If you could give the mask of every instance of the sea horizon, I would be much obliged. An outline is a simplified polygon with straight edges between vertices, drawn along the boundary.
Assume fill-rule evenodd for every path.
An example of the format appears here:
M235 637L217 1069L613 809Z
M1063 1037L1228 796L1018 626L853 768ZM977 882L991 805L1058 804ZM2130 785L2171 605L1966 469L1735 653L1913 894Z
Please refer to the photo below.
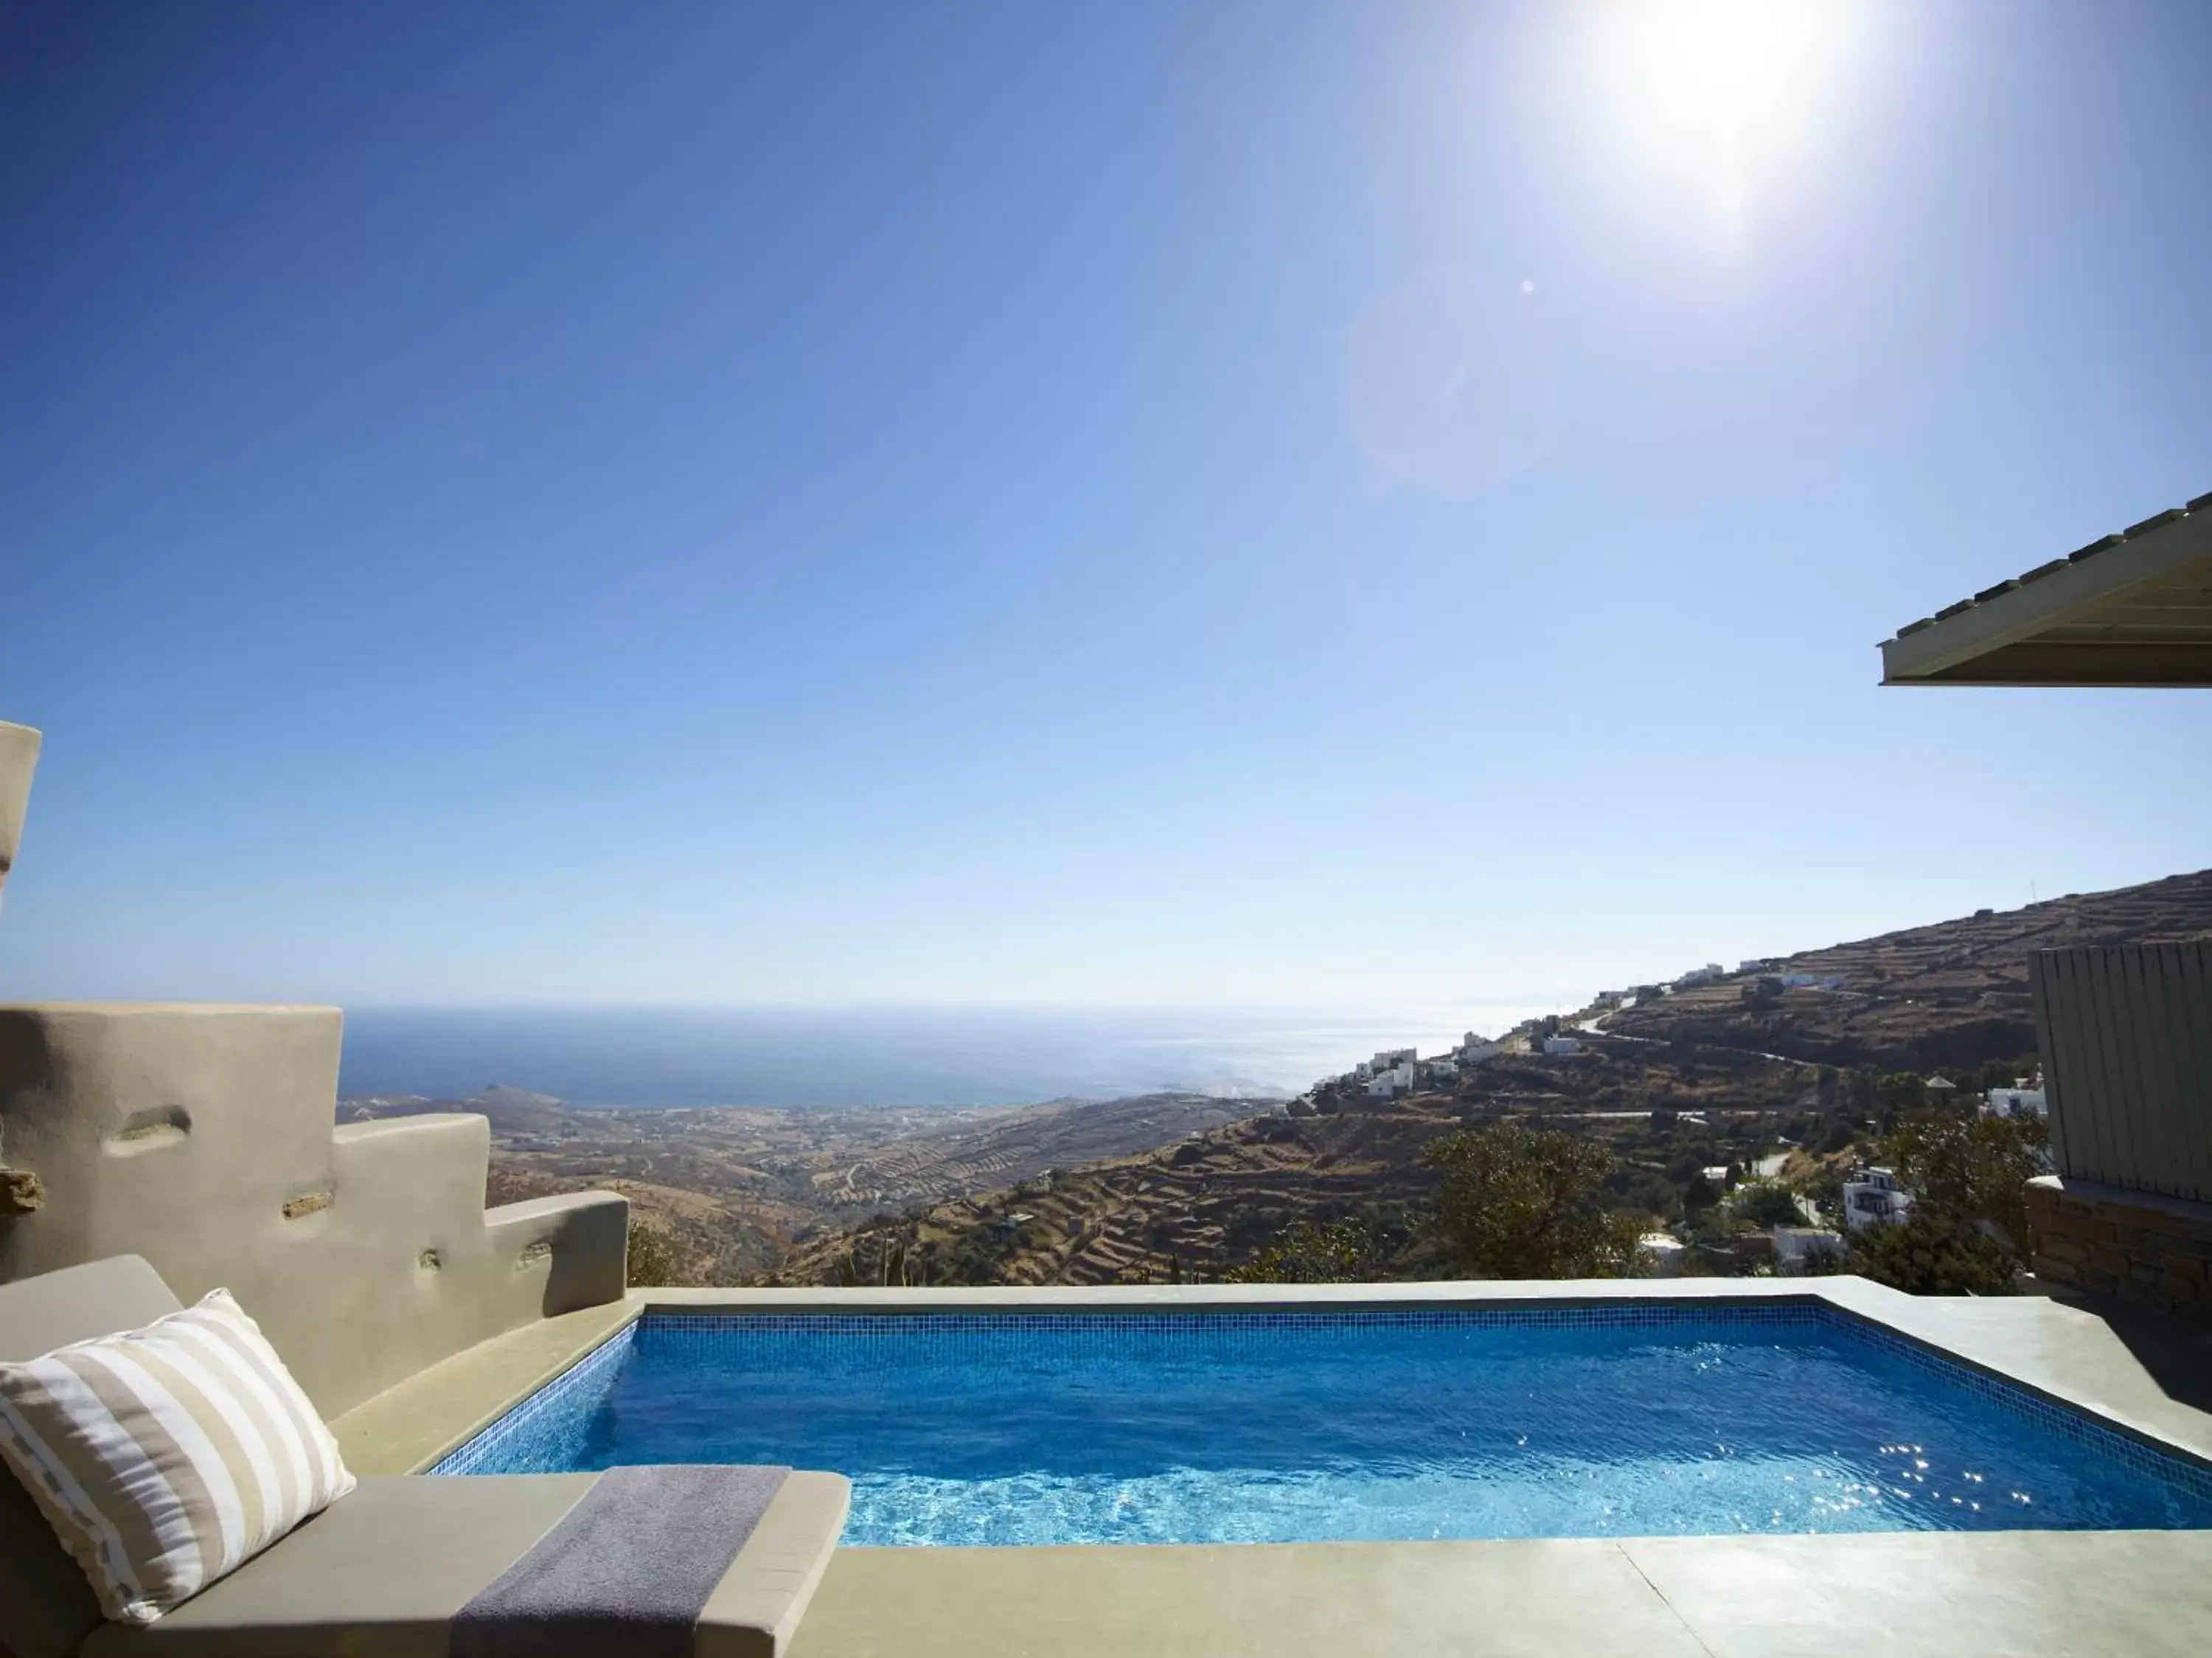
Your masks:
M1427 1054L1454 1045L1468 1028L1491 1034L1560 1005L1534 1001L1388 1013L1370 1009L907 1007L374 1007L348 1010L338 1091L342 1097L410 1095L462 1099L496 1084L520 1088L587 1107L960 1108L1182 1090L1251 1098L1291 1096L1383 1048L1413 1046Z

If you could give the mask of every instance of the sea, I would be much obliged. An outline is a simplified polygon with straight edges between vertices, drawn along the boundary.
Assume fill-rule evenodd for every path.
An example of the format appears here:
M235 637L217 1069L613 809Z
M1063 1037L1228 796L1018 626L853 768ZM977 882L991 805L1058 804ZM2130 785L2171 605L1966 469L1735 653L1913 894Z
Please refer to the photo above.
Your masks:
M461 1099L495 1084L530 1089L582 1106L959 1107L1188 1090L1233 1098L1287 1097L1382 1049L1412 1046L1428 1055L1455 1045L1469 1028L1489 1035L1558 1005L1494 1005L1393 1011L921 1008L357 1008L348 1010L339 1093L345 1097L409 1094Z

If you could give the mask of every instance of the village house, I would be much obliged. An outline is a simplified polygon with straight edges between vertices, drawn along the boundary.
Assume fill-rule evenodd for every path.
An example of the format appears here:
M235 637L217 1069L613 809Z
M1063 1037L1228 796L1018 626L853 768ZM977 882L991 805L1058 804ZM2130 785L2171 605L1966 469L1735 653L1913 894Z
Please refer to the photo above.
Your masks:
M1842 1193L1844 1222L1849 1230L1860 1233L1875 1226L1900 1223L1908 1218L1912 1204L1911 1193L1900 1186L1892 1168L1878 1167L1863 1170L1856 1178L1843 1184Z

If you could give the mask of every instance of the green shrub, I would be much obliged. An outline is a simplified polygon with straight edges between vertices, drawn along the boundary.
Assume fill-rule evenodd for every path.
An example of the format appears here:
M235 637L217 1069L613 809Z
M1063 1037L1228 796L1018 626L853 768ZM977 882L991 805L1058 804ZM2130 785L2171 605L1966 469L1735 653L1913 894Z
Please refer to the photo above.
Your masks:
M1322 1226L1302 1221L1286 1228L1249 1261L1224 1273L1224 1282L1309 1283L1369 1282L1382 1275L1384 1252L1381 1240L1371 1228L1357 1222L1340 1222Z
M1938 1108L1911 1113L1884 1142L1884 1154L1902 1184L1914 1193L1917 1210L1964 1222L1989 1221L2001 1227L2016 1244L2027 1239L2024 1186L2043 1169L2047 1129L2041 1118L1984 1117Z
M666 1240L659 1232L632 1220L628 1228L626 1251L627 1283L631 1287L661 1287L670 1285L674 1273L673 1256Z
M1741 1186L1730 1200L1730 1206L1736 1216L1760 1227L1802 1225L1802 1217L1791 1191L1778 1183L1758 1182Z
M1562 1131L1532 1131L1510 1123L1448 1135L1429 1145L1424 1159L1443 1175L1437 1201L1438 1223L1464 1272L1474 1277L1539 1278L1622 1276L1631 1265L1641 1226L1633 1214L1602 1209L1598 1198L1613 1161L1606 1146Z
M1899 1224L1877 1226L1856 1237L1848 1269L1875 1281L1911 1294L1932 1295L1995 1295L2013 1294L2019 1258L2012 1249L1965 1222L1941 1214L1917 1215Z

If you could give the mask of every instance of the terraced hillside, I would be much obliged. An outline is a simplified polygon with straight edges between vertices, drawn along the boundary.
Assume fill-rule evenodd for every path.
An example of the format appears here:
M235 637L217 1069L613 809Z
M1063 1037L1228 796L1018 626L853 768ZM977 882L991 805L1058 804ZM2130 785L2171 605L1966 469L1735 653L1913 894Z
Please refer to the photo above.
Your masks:
M1266 1243L1280 1227L1302 1217L1343 1216L1422 1197L1434 1182L1419 1161L1423 1145L1455 1125L1455 1101L1423 1097L1392 1109L1333 1117L1256 1117L1224 1125L1163 1148L945 1204L898 1221L877 1223L797 1249L769 1282L791 1284L884 1281L1071 1284L1166 1282L1178 1276L1208 1277Z
M710 1285L748 1283L775 1269L788 1253L794 1232L808 1226L804 1218L782 1215L749 1197L718 1194L622 1177L583 1178L542 1173L495 1161L487 1178L489 1203L505 1204L575 1190L615 1190L631 1200L631 1224L652 1235L667 1267L658 1281L677 1284Z
M359 1121L433 1112L471 1111L489 1119L493 1143L489 1182L496 1203L587 1189L617 1189L631 1198L635 1221L654 1235L669 1263L668 1283L705 1284L744 1283L776 1266L796 1244L888 1210L903 1210L1025 1180L1050 1169L1144 1150L1247 1115L1254 1104L1177 1091L1109 1100L1062 1100L1032 1106L968 1109L779 1110L762 1108L586 1109L519 1088L496 1086L460 1100L415 1096L347 1099L339 1104L343 1120Z
M2031 1057L2035 1041L2027 984L2029 951L2056 944L2160 941L2212 934L2212 870L2129 888L1964 918L1819 950L1601 1019L1572 1056L1532 1052L1526 1031L1489 1062L1432 1092L1393 1101L1369 1100L1359 1086L1325 1085L1314 1090L1315 1116L1250 1118L1163 1148L874 1222L796 1249L772 1280L793 1284L852 1282L1080 1283L1214 1277L1252 1256L1289 1224L1419 1208L1433 1185L1419 1154L1428 1141L1457 1125L1512 1118L1601 1137L1615 1149L1614 1202L1641 1212L1677 1219L1698 1161L1745 1164L1791 1145L1843 1145L1869 1124L1854 1119L1839 1070L1857 1065L1922 1070ZM1392 1270L1421 1272L1419 1237L1411 1236ZM1784 974L1817 981L1784 990Z
M2028 960L2036 948L2164 942L2212 936L2212 869L2101 893L2065 897L2012 911L1992 911L1792 955L1762 974L1741 974L1675 993L1609 1017L1604 1028L1625 1034L1755 1049L1838 1065L1874 1064L1887 1070L1980 1065L1985 1059L2031 1054L2036 1043L2028 987ZM1759 978L1809 975L1820 983L1761 993Z
M1060 1101L1007 1112L967 1129L893 1143L842 1169L832 1168L815 1177L823 1197L841 1204L908 1203L1000 1186L1054 1168L1119 1155L1233 1121L1249 1112L1249 1105L1194 1094L1164 1093L1108 1101Z
M1688 1173L1713 1160L1745 1161L1770 1149L1778 1133L1806 1134L1824 1109L1817 1067L1734 1051L1598 1039L1574 1056L1505 1055L1445 1090L1383 1102L1344 1090L1320 1090L1312 1113L1247 1118L1139 1155L1113 1159L869 1224L797 1249L769 1281L792 1284L854 1283L1068 1284L1211 1279L1244 1262L1295 1222L1368 1218L1393 1238L1393 1270L1417 1276L1437 1265L1418 1223L1436 1180L1421 1159L1426 1144L1451 1130L1508 1117L1605 1138L1616 1144L1615 1202L1640 1212L1668 1213ZM1687 1159L1653 1156L1655 1112L1682 1121L1698 1150Z

